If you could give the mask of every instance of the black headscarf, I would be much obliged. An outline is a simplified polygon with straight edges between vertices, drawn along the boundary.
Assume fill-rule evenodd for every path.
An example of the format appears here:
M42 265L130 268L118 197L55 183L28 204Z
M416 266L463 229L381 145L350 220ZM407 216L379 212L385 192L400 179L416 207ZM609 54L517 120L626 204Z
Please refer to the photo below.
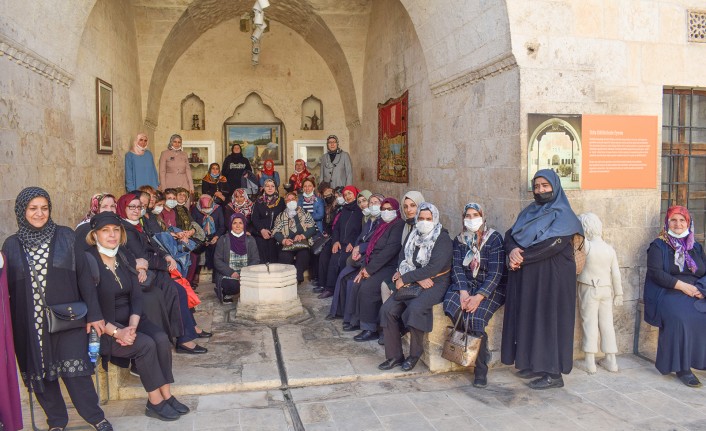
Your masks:
M51 218L51 211L52 207L49 194L43 189L38 187L29 187L22 190L17 197L15 203L15 211L18 227L17 237L24 247L37 247L48 242L53 236L56 230L56 225ZM47 223L40 228L36 228L30 224L25 215L28 206L31 200L38 197L42 197L46 198L49 208L49 217Z

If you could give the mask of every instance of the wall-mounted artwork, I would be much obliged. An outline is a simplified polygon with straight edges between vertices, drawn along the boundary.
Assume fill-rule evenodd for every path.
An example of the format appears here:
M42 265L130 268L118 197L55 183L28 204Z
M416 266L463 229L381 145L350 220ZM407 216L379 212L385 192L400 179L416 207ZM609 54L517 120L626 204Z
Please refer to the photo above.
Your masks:
M181 101L181 130L205 130L205 104L198 96L192 93Z
M224 154L230 154L232 145L237 143L241 146L243 155L250 160L253 166L260 166L265 160L272 159L276 165L284 165L284 143L282 131L283 127L281 123L225 123L224 127L225 137Z
M113 107L112 100L113 92L112 85L96 77L96 96L97 128L97 152L100 154L113 154Z
M409 183L408 164L408 126L407 122L408 102L408 91L401 96L378 105L378 180L391 182L404 183Z
M324 130L323 121L323 105L321 100L312 95L302 101L302 106L301 129L304 130Z

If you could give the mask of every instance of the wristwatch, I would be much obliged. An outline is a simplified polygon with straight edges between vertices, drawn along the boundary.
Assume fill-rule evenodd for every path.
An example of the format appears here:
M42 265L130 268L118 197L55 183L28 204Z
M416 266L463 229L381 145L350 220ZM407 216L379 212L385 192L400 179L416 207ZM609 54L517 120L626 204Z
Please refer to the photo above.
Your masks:
M118 333L118 328L116 327L112 333L111 335L114 339L115 338L117 331Z

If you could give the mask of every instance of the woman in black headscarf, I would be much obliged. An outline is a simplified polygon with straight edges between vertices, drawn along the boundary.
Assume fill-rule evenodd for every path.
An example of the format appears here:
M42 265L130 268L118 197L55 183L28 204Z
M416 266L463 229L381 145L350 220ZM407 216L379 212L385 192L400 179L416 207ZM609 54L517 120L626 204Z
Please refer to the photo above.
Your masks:
M240 144L233 144L231 148L231 153L224 160L222 168L222 175L227 178L228 186L228 190L232 192L242 187L242 178L245 171L253 171L249 160L242 154L242 150Z
M505 235L505 249L509 259L509 273L502 339L501 359L504 364L513 365L519 369L518 378L537 378L528 385L533 389L545 389L563 387L564 383L561 374L567 374L572 370L574 329L576 298L576 266L573 254L572 238L574 234L584 234L581 224L573 211L563 190L558 176L551 168L537 171L532 181L535 201L522 210L513 226Z
M84 252L74 245L74 233L70 228L56 225L51 218L51 202L47 191L37 187L30 187L21 191L15 202L15 213L19 230L5 241L2 250L7 258L7 272L17 360L25 384L30 392L34 392L46 415L50 431L63 430L68 422L68 416L58 380L60 376L80 416L98 430L113 430L99 406L91 377L94 368L88 357L88 333L93 327L100 336L104 330L104 322ZM79 301L86 302L86 326L50 334L45 309L49 305L55 305Z

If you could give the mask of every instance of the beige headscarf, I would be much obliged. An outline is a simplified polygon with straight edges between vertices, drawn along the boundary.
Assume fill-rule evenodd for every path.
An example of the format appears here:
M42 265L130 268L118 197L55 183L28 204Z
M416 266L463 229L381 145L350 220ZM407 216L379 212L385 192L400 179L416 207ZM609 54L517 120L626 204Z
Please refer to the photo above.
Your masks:
M416 203L417 206L426 201L420 191L408 191L402 198L400 201L400 211L403 221L407 222L407 218L404 209L404 200L409 199ZM415 225L406 223L403 232L401 240L403 246L408 235Z

